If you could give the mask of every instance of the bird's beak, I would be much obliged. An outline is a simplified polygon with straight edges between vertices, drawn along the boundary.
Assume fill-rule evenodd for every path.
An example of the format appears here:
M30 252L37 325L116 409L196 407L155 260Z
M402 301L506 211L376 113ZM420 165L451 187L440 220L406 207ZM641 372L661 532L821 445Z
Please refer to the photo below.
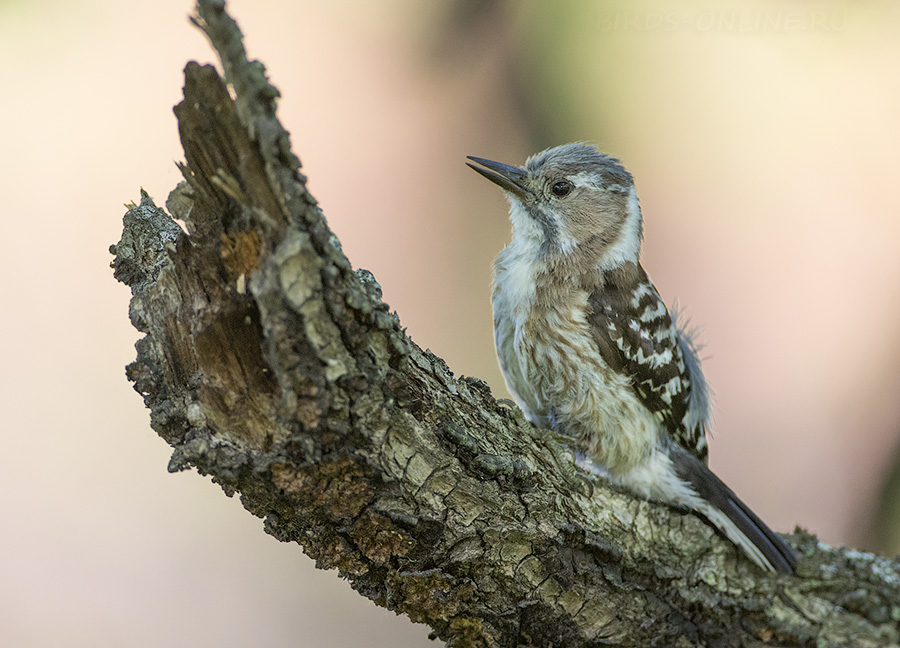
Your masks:
M467 162L468 166L492 182L524 201L533 199L534 195L526 184L527 174L523 169L498 162L472 156L467 156L468 159L486 168L482 168Z

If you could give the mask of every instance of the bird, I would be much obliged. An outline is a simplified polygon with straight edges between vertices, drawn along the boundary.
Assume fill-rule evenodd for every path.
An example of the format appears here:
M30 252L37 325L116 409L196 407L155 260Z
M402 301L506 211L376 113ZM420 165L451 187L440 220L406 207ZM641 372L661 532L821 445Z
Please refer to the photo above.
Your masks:
M676 322L640 263L644 220L632 175L617 159L586 143L578 142L546 149L529 157L522 168L470 155L466 165L504 190L509 203L512 239L494 261L492 291L495 348L506 386L527 419L537 427L552 430L572 444L578 462L637 496L700 514L765 572L792 574L798 562L793 550L709 469L706 434L710 425L710 398L692 332Z

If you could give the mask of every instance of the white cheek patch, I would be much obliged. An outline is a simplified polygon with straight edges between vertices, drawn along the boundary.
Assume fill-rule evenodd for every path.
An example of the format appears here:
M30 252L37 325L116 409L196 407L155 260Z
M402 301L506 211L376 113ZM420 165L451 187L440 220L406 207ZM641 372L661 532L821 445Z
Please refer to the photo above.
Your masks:
M566 232L557 213L552 209L542 204L533 204L530 211L517 198L510 196L510 218L514 231L514 240L520 238L532 245L541 247L549 242L565 254L571 251L577 246L578 240Z
M569 254L577 247L578 243L577 239L570 234L558 223L558 229L559 233L557 237L557 245L560 252L564 254Z
M609 270L620 266L626 263L638 261L641 243L642 217L638 199L633 186L629 194L626 219L616 241L609 246L601 257L598 265L601 270Z

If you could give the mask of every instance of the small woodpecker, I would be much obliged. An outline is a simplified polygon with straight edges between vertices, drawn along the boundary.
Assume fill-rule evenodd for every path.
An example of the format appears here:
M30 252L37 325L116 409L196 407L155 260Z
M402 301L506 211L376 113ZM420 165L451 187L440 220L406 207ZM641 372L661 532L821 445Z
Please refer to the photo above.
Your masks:
M522 168L471 156L467 165L502 188L509 199L513 238L494 263L492 299L496 350L507 387L527 418L537 426L552 429L571 439L579 461L639 496L696 512L707 519L759 566L771 572L792 573L797 561L793 552L707 466L706 430L709 424L709 398L694 343L686 332L677 326L641 265L642 216L632 177L619 161L586 144L576 143L548 149L530 157Z

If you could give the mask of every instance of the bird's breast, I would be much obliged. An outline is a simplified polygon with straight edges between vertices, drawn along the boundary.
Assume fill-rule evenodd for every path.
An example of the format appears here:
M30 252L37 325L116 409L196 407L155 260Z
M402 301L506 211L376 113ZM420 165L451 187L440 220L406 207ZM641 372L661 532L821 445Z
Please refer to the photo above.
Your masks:
M551 427L574 438L578 447L593 461L614 472L629 469L645 460L657 442L659 423L640 403L628 378L612 370L601 356L589 325L589 294L575 284L543 282L525 269L502 264L497 261L493 297L496 347L501 368L509 390L530 420L538 426Z

